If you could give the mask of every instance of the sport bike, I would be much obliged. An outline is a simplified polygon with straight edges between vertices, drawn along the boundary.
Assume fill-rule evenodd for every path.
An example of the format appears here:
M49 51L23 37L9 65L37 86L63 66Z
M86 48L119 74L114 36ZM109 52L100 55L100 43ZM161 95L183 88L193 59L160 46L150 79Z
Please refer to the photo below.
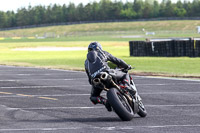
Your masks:
M94 86L106 91L107 93L107 99L115 113L124 121L128 121L132 120L135 114L137 114L141 117L146 117L147 113L147 112L142 102L142 100L138 93L138 92L131 76L130 77L131 81L130 82L130 87L131 87L136 91L134 91L135 93L134 94L130 91L123 88L118 81L115 80L111 75L106 72L100 72L92 81ZM121 71L128 72L128 70L124 70L120 69Z

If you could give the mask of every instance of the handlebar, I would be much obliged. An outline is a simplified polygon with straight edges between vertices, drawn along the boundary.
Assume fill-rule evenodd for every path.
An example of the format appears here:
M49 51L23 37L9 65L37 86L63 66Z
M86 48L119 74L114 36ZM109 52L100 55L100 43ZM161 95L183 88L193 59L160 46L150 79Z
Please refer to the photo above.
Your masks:
M126 68L121 69L122 71L127 73L129 70L133 69L135 68L130 65L128 67L129 68L124 69Z

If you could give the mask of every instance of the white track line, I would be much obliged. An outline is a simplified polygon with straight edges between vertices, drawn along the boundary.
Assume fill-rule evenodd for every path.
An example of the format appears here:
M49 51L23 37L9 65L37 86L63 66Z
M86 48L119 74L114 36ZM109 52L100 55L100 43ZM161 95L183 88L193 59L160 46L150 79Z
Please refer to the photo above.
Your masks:
M43 88L47 88L58 87L56 88L65 87L80 86L85 86L90 87L92 86L88 84L90 83L87 83L83 85L74 85L68 86L70 85L56 86L30 86L14 87L0 87L1 88L41 88L39 87ZM182 85L196 85L200 84L200 83L173 83L169 84L136 84L136 86L167 86ZM6 81L10 82L8 81L12 82L17 81L21 81L19 80L0 80L0 82ZM29 81L34 80L58 80L56 79L32 79ZM60 80L78 80L76 79L57 79ZM85 78L81 78L79 79L83 79ZM28 80L23 80L26 81Z
M45 110L60 109L97 109L106 108L102 105L103 106L97 106L93 105L95 106L89 106L91 107L86 106L82 107L84 106L80 107L45 107L31 108L10 108L8 109L13 109L13 110L17 109L28 110ZM181 104L179 105L145 105L145 107L200 107L200 104Z
M113 130L116 129L124 129L131 130L137 128L166 128L181 127L200 127L200 124L193 124L195 125L189 124L191 125L162 125L148 126L131 126L117 127L113 128ZM109 130L109 128L112 129L112 127L101 127L106 130L106 129Z
M30 67L26 66L28 67L18 66L10 66L4 65L0 65L0 69L1 67L4 68L8 68L6 67L15 68L20 68L27 69L31 69L38 70L36 69L40 70L44 70L44 71L48 70L52 71L50 70L55 71L67 72L71 72L80 73L78 72L82 73L86 73L84 71L80 71L68 70L59 69L45 68L34 67ZM6 70L5 69L5 71L6 71Z
M198 124L193 124L195 125L189 124L187 125L161 125L145 126L123 126L119 127L121 126L113 127L115 126L110 127L112 126L104 127L97 127L93 126L87 127L83 127L75 126L77 127L70 126L72 127L51 128L27 128L19 129L21 128L9 129L0 129L0 131L50 131L67 130L78 130L89 129L93 129L97 131L100 130L105 130L109 131L116 130L114 131L123 130L134 130L136 128L167 128L184 127L200 127L200 125Z
M23 86L19 87L21 86L17 87L0 87L0 89L10 89L8 88L13 89L11 88L15 89L20 88L18 89L22 88L21 89L25 88L29 89L27 88L65 88L72 87L72 86L64 85L62 86ZM73 85L74 88L75 87L91 87L91 85Z
M173 83L159 84L136 84L136 86L168 86L172 85L170 86L177 85L191 85L195 84L193 85L200 84L200 82L195 83L197 82L194 83Z
M42 73L34 74L25 73L21 73L11 74L13 73L9 74L5 73L7 74L1 74L4 75L8 76L12 75L13 77L13 75L22 76L42 76L46 75L44 76L55 75L66 75L66 73L48 73L40 74ZM30 70L30 72L31 72L31 71Z
M160 77L146 76L133 76L133 78L134 80L134 77L141 78L154 79L163 79L172 80L185 81L191 81L200 82L200 79L194 79L180 78L166 77Z
M21 128L17 129L0 129L0 131L49 131L64 130L72 130L83 129L85 128L79 127L67 127L65 128L27 128L19 129Z
M24 79L10 80L0 80L0 82L12 82L25 81L35 81L40 80L38 81L44 80L42 81L47 80L54 80L52 81L60 80L58 81L66 80L64 81L71 80L83 80L84 79L85 81L85 78L78 78L70 79L66 79L62 78L64 79Z
M200 92L200 91L196 92L197 91L193 92L175 92L171 91L169 92L142 92L138 94L143 95L160 95L161 94L166 95L164 94L169 95L167 94L173 95L184 94L182 95L193 94L199 94Z
M89 107L85 106L86 107L47 107L33 108L8 108L14 110L18 109L25 110L45 110L58 109L97 109L106 108L103 106L93 106Z
M167 94L165 95L169 94L172 95L170 94L174 95L183 94L183 95L188 94L193 94L191 95L196 94L200 94L200 92L158 92L154 93L139 93L142 95L157 95L164 94L162 95ZM89 96L92 94L87 93L85 94L59 94L47 95L49 94L43 95L32 95L30 96L37 97L59 97L74 96ZM1 95L0 98L3 97L19 97L21 96L14 95L10 94L12 95ZM107 95L104 93L102 93L102 95ZM30 95L29 93L28 95Z
M4 74L2 75L7 75L7 76L11 75L22 76L45 76L43 75L47 76L51 75L55 75L55 74L22 74L18 73L20 74ZM59 74L56 74L56 76L57 75Z
M145 107L200 107L200 104L176 104L178 105L174 104L176 105L145 105Z
M61 94L47 95L34 95L26 94L26 95L34 97L59 97L74 96L89 96L92 94L87 93L89 94ZM12 93L9 94L9 92L5 92L1 93L0 91L0 94L4 94L0 96L0 98L3 97L22 97L20 95L16 95ZM3 95L6 94L8 95ZM25 95L24 93L23 95Z

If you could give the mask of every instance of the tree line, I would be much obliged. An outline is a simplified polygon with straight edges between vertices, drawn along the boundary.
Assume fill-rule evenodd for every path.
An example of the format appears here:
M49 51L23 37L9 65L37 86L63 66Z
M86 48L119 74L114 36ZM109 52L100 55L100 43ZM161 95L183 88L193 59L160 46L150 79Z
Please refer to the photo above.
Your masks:
M171 0L164 0L160 3L155 0L135 0L132 2L128 2L124 3L120 1L114 0L116 1L106 0L102 0L99 2L95 2L84 5L81 3L77 6L73 3L60 5L56 4L47 6L38 5L33 7L30 5L26 8L19 8L16 12L12 11L8 11L6 12L0 11L0 28L5 28L21 26L35 25L46 24L57 23L68 22L91 21L117 20L142 19L166 17L200 17L200 0L188 1L172 3Z

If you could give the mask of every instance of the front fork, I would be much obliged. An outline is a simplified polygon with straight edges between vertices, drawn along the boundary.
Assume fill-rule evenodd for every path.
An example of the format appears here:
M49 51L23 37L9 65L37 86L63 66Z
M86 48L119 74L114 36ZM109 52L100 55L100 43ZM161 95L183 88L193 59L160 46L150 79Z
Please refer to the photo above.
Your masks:
M134 97L133 100L133 107L132 105L134 112L134 113L138 113L139 112L139 108L140 104L139 106L141 99L142 101L142 99L138 93L138 92L136 88L135 84L131 78L131 88L136 91L136 94L132 97Z

